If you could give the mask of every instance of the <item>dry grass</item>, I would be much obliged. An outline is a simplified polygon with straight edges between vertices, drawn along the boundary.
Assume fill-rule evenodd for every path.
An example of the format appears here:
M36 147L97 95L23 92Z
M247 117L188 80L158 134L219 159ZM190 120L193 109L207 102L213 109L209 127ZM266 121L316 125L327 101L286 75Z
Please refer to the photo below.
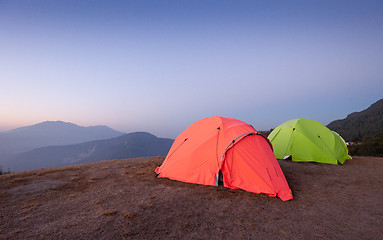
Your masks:
M19 183L25 181L23 178L17 177L19 178L14 178L12 181L12 183Z
M383 158L358 157L346 162L343 166L285 161L279 161L294 195L294 199L286 202L260 194L251 193L240 190L231 190L223 187L205 186L157 178L154 169L164 161L161 157L105 161L96 163L10 174L0 176L0 239L199 239L380 239L383 234L383 187Z
M105 211L104 210L103 215L108 216L116 215L117 213L117 211L113 210L111 211Z
M133 219L134 218L134 214L127 212L129 211L123 210L122 213L124 217L125 218L129 219Z

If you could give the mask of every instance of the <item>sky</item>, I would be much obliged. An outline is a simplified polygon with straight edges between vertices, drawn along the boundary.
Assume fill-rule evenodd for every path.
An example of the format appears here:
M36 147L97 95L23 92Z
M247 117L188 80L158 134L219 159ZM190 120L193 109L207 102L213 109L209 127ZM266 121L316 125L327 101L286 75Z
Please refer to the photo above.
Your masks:
M82 126L106 125L121 132L147 131L160 137L174 138L191 124L200 119L216 115L235 118L251 124L258 130L269 130L286 121L297 118L309 118L326 125L334 120L344 118L350 113L363 110L383 97L383 1L323 0L304 1L186 0L93 1L63 0L0 0L0 132L45 121L66 121Z

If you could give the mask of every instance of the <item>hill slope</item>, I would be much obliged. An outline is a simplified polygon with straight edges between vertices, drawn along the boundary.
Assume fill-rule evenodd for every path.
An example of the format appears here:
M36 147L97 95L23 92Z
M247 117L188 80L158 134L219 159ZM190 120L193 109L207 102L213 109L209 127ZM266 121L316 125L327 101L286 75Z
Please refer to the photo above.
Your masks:
M15 171L20 171L70 165L81 163L87 163L105 160L142 157L157 156L165 156L168 152L173 142L172 139L159 138L151 134L143 132L138 132L134 133L131 133L115 138L94 141L71 145L42 147L37 149L20 154L10 160L7 166L8 167Z
M33 125L19 128L5 132L0 133L0 163L13 156L20 153L34 149L39 147L57 145L75 144L88 141L111 138L123 135L124 133L119 132L105 126L82 127L74 124L60 121L48 121Z
M163 157L146 158L104 161L95 163L17 173L0 176L0 239L351 239L381 239L383 219L383 190L382 186L383 158L374 158L356 157L342 166L310 163L299 163L281 160L279 162L294 195L294 199L287 202L274 198L238 190L230 190L223 187L206 186L156 178L154 169L163 162Z
M328 124L327 127L334 131L338 132L346 141L350 141L361 140L362 137L367 136L374 136L375 134L383 132L383 98L373 104L368 108L360 112L355 112L350 114L344 119L334 121Z

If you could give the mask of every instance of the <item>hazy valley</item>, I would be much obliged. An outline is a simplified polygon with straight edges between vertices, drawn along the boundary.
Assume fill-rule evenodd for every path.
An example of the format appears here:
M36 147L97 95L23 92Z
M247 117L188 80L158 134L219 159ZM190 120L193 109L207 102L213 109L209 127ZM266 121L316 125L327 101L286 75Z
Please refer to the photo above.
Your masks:
M172 139L158 138L151 134L143 132L129 133L128 134L116 131L106 126L82 127L69 123L58 121L53 122L49 121L30 126L20 128L5 132L0 134L0 165L4 170L20 171L69 165L114 159L155 156L162 156L166 155L173 141Z

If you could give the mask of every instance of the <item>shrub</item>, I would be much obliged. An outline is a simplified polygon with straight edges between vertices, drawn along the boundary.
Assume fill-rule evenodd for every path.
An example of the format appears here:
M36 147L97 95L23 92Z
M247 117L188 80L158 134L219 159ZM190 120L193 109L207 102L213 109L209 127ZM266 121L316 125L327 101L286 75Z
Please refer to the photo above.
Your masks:
M361 143L355 145L349 146L349 151L351 155L362 156L372 156L383 157L383 132L379 133L372 137L364 137Z
M3 170L2 167L3 166L0 166L0 175L9 174L13 172L9 169L7 170Z

